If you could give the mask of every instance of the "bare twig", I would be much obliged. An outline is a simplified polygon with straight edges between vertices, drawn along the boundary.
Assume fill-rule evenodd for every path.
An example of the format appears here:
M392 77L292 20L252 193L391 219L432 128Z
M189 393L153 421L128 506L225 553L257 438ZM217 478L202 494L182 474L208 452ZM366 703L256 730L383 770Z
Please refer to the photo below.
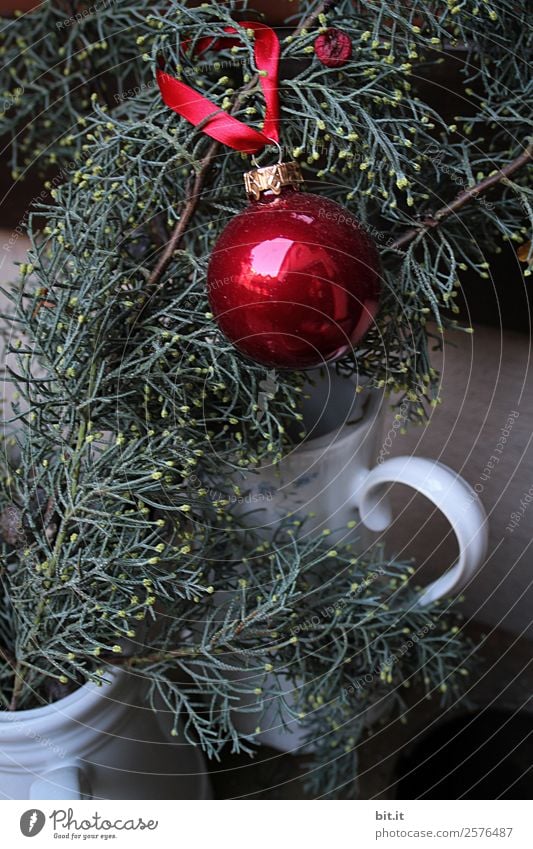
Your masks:
M17 661L13 667L14 677L12 695L8 708L9 711L15 711L17 707L19 697L23 688L24 682L21 666Z
M149 285L153 285L159 280L171 261L174 253L178 246L196 210L200 198L204 183L220 147L220 143L215 140L211 144L201 167L196 176L188 193L182 213L158 262L149 279Z
M221 146L219 142L214 140L209 147L200 169L191 184L187 194L182 213L157 264L150 277L148 282L151 286L158 282L170 263L174 253L177 249L197 208L206 179ZM253 90L257 84L257 75L240 91L229 114L235 114L240 107L245 96Z
M17 662L15 657L9 652L6 649L0 648L0 657L10 666L14 669L16 669Z
M440 223L461 209L471 201L511 176L526 164L533 159L533 145L529 145L522 153L506 166L485 178L473 186L462 191L451 203L444 206L432 215L425 218L415 227L408 230L393 243L392 249L399 250L403 248L420 235L438 227Z
M23 678L21 674L21 666L15 657L6 649L0 647L0 658L6 662L10 666L13 671L14 676L13 683L13 687L10 701L6 708L10 711L15 711L17 707L18 698L22 689L23 683Z
M312 12L300 22L294 33L295 36L301 35L302 31L311 29L316 23L321 14L325 14L332 9L337 4L338 0L323 0L323 2Z
M210 146L199 170L187 194L182 213L179 220L176 224L167 244L149 279L148 283L151 287L158 282L172 260L173 254L177 250L191 220L195 213L200 199L204 184L213 163L220 149L220 142L214 141ZM295 30L294 35L300 35L302 30L311 28L322 14L334 7L338 0L325 0L312 13L303 20ZM233 114L240 108L243 98L257 85L257 78L253 78L240 92L229 114Z

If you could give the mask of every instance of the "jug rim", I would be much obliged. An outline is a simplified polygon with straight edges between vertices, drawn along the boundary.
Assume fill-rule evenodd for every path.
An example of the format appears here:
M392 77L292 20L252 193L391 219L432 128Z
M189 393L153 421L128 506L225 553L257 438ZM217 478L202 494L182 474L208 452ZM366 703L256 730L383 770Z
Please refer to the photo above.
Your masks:
M125 671L114 667L105 673L110 678L100 685L90 680L62 698L50 703L20 710L0 712L0 728L4 728L21 723L39 722L44 719L75 720L79 719L81 714L91 710L103 697L107 700L119 689L126 679ZM76 706L80 707L78 711L65 713L66 710Z
M291 452L303 453L341 446L345 442L352 439L354 435L361 431L366 431L377 419L379 415L384 396L384 390L373 388L364 388L362 392L363 415L352 423L348 421L342 422L339 426L317 437L302 441L299 445L292 446Z

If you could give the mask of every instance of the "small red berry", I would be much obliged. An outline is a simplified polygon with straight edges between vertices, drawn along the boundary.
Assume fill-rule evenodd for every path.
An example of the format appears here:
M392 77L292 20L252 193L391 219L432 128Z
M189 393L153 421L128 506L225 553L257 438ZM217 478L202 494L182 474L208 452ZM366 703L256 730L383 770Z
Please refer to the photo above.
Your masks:
M330 68L337 68L341 67L348 62L352 55L352 42L349 36L340 30L335 28L328 28L327 31L318 36L314 44L316 56L323 65Z

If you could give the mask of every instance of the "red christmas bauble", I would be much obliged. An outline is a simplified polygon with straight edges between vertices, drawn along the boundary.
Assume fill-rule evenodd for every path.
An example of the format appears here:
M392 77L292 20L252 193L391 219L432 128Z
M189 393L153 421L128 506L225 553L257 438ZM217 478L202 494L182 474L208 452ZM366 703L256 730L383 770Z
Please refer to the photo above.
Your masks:
M301 193L291 186L278 187L278 193L266 190L227 225L215 246L208 267L208 294L211 310L222 332L242 354L262 365L283 369L310 369L332 361L344 355L361 340L370 327L377 312L380 293L379 261L374 243L356 219L339 204L314 194Z

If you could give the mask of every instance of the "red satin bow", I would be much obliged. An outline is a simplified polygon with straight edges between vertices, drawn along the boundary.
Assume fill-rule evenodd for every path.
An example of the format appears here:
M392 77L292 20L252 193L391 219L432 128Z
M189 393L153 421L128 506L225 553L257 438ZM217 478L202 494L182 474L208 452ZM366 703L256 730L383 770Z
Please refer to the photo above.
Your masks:
M258 70L266 71L266 76L261 75L259 79L266 105L263 131L256 130L230 115L197 91L161 70L157 70L157 80L164 103L170 108L196 126L205 121L202 131L213 138L237 150L248 153L257 153L267 145L279 142L279 96L278 77L280 50L279 41L274 31L264 24L256 22L242 22L241 27L255 30L254 56ZM197 49L202 52L210 47L216 49L220 46L237 43L237 39L215 38L200 39ZM224 32L239 33L234 27L226 27Z

